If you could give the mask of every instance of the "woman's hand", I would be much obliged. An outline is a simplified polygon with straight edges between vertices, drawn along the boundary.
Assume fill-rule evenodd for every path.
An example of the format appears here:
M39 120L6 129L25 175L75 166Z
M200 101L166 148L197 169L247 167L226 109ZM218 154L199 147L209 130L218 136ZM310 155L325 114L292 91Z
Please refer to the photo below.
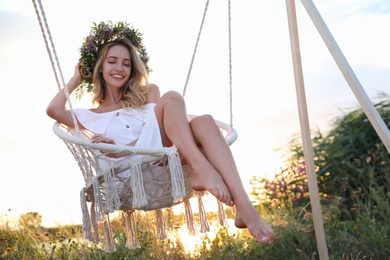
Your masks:
M91 138L91 142L94 143L103 143L112 144L116 144L114 140L110 138L108 138L102 135L98 134L94 134ZM106 154L106 156L114 158L119 158L124 156L126 156L120 153L108 153L110 154ZM105 154L104 150L103 152L102 150L101 153Z
M92 143L103 143L112 144L116 144L114 140L110 138L108 138L102 135L96 134L94 134L91 138Z
M94 143L103 143L112 144L116 144L114 140L110 138L108 138L103 135L98 134L94 134L91 138L91 142ZM118 158L122 157L129 156L129 153L127 152L122 152L118 153L114 153L106 154L106 156L114 158ZM130 146L134 146L138 140L139 139L136 139L127 145ZM102 151L100 152L104 153L106 152Z
M81 61L78 61L74 69L74 73L72 77L68 83L67 85L69 89L69 92L71 92L81 84L82 77L81 74L80 70L81 68Z

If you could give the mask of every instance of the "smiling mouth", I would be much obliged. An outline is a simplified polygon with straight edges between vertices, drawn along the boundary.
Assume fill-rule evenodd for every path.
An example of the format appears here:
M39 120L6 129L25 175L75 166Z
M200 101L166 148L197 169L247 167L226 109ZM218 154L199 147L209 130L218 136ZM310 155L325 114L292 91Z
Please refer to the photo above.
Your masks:
M116 74L112 75L112 77L120 79L123 79L124 77L125 76L118 75L114 75Z

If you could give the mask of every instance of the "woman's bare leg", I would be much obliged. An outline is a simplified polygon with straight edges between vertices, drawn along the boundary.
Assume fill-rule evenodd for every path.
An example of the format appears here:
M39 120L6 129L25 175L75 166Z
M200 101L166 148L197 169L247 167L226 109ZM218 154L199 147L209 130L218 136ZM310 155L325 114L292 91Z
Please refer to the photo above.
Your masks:
M214 120L210 115L204 115L206 116L195 117L190 123L190 125L196 141L203 149L207 159L222 176L233 198L234 203L237 209L237 213L235 221L235 225L239 228L247 228L255 239L260 243L270 242L274 236L272 229L269 225L266 224L252 204L245 190L240 177L231 151Z
M207 190L222 202L228 205L233 205L233 201L229 190L222 177L213 166L200 151L195 140L189 123L187 119L186 109L184 100L182 96L176 92L171 91L164 94L156 105L155 110L156 116L159 123L163 144L165 146L170 146L174 143L175 145L180 151L186 161L192 169L194 173L194 181L191 181L191 187L195 190Z

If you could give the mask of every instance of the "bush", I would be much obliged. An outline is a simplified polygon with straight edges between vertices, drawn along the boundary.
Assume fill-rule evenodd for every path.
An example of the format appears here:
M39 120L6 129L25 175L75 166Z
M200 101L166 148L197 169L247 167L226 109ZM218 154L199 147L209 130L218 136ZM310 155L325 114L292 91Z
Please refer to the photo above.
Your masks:
M371 124L361 109L356 109L336 119L332 128L326 136L319 131L314 132L312 141L319 193L321 201L326 235L330 255L339 257L343 259L359 259L363 256L373 259L388 259L390 252L389 238L390 234L390 174L390 156ZM266 208L275 212L275 200L280 204L290 208L286 213L298 223L304 211L310 212L310 204L303 150L301 143L297 137L293 137L289 144L286 159L286 166L272 179L253 177L251 181L252 187L252 194L256 202ZM385 122L390 126L390 100L388 96L383 95L381 99L375 106ZM310 255L307 251L305 258Z

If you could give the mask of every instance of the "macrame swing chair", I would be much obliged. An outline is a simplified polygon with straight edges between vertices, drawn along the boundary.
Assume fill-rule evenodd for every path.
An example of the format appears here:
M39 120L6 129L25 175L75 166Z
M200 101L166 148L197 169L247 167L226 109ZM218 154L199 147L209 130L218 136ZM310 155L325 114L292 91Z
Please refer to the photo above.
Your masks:
M194 219L189 199L193 197L198 197L200 232L209 232L209 226L202 200L202 196L206 193L193 191L189 186L187 182L192 170L187 166L182 166L180 162L180 153L176 147L164 147L160 148L128 146L99 143L92 143L88 137L88 133L79 129L66 86L65 91L75 127L71 129L57 122L53 123L53 131L66 145L76 160L84 178L85 185L80 192L81 207L83 215L83 237L95 243L100 243L99 228L98 223L103 223L103 247L106 252L112 252L117 251L112 236L109 214L118 211L122 211L125 220L126 230L126 246L131 249L141 247L137 238L136 222L134 213L139 210L146 211L154 210L156 215L157 239L163 239L167 237L167 231L162 210L184 202L187 227L191 235L195 235L196 231ZM58 86L59 90L61 89L58 77L60 73L63 87L65 84L55 49L41 1L38 0L39 8L34 0L33 1L34 6ZM237 138L237 133L233 127L232 120L232 90L230 6L230 1L228 1L229 33L229 63L230 85L230 125L216 120L216 122L230 146ZM209 0L207 0L195 47L183 92L185 94L207 11ZM116 163L108 159L107 153L128 153L129 160L123 159ZM223 204L217 200L218 204L218 216L219 224L223 226L227 223ZM122 177L117 174L127 170L131 171L131 177ZM158 174L155 173L154 168L159 168ZM102 167L105 163L109 167ZM187 115L192 119L192 115Z

